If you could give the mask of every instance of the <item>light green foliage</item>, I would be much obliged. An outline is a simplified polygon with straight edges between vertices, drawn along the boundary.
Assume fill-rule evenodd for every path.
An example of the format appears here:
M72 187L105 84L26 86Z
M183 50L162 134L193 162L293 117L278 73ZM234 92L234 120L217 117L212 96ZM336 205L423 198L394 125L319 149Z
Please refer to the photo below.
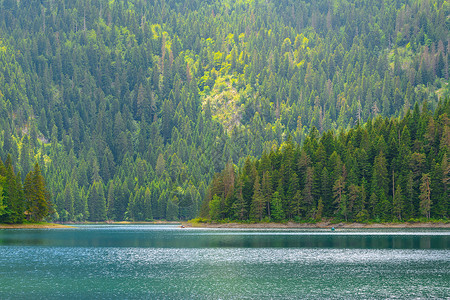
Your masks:
M285 214L282 207L282 202L280 196L278 192L275 192L273 195L272 202L272 206L271 210L272 212L272 216L273 220L277 222L281 221L285 219Z
M216 195L215 194L213 198L209 203L209 213L211 220L219 220L220 218L220 207L221 199Z

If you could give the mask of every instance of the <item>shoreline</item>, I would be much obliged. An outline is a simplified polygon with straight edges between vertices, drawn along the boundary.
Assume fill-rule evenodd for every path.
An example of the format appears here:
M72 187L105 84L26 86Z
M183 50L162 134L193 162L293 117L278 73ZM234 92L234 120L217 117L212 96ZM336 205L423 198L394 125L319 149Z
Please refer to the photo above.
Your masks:
M450 229L450 222L418 222L390 223L343 223L322 222L312 223L297 223L293 222L281 223L238 223L234 222L228 223L203 223L184 221L177 222L173 221L134 222L124 221L118 222L96 222L66 223L62 224L56 223L34 223L12 224L0 224L0 229L48 229L73 228L77 225L93 225L97 224L114 225L136 225L140 224L145 225L179 225L188 228L212 228L235 229L330 229L333 227L337 229L404 229L413 228L446 229Z
M65 222L60 224L72 226L79 225L140 225L138 224L145 225L180 225L184 222L182 221L166 221L159 220L155 221L106 221L92 222L88 221L84 222Z
M30 223L24 223L22 224L0 224L0 229L47 229L68 228L75 228L72 226L62 224L50 223L34 223L36 224Z
M400 223L372 223L368 224L362 223L333 223L329 222L307 223L296 223L292 222L282 223L255 223L251 224L237 223L199 223L183 222L183 226L187 228L221 228L264 229L325 229L335 227L333 228L350 229L397 229L418 228L443 229L450 228L450 223L421 222L415 223L408 222Z

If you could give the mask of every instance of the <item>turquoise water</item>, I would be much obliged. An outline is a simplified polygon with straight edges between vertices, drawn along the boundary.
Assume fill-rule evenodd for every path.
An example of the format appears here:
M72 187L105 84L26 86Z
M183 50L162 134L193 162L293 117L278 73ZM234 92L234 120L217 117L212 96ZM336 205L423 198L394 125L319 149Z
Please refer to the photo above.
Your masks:
M326 230L264 230L182 229L177 226L129 225L124 226L110 225L95 226L88 225L70 229L32 230L0 230L0 299L95 299L221 299L319 299L323 298L346 299L391 298L450 298L450 230L340 230L333 232Z

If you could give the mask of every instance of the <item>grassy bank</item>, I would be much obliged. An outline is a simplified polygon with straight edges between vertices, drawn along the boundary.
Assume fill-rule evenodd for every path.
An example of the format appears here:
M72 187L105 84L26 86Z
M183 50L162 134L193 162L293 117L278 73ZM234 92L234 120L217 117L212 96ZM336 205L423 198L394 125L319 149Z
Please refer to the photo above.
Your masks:
M32 223L12 224L0 224L0 229L42 229L61 228L72 228L72 226L60 224L50 223L44 222L41 222L37 223Z

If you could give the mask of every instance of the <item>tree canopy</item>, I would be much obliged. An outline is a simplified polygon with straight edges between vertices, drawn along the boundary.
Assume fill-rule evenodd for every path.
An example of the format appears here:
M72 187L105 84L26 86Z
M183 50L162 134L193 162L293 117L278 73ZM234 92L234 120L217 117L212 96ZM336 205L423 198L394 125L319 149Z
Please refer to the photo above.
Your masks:
M53 200L52 218L58 221L115 220L189 219L198 215L215 173L225 170L228 162L243 168L249 167L246 157L260 157L290 140L291 145L304 143L322 137L334 143L330 130L340 132L381 117L405 117L408 110L415 119L421 114L413 109L416 103L430 111L437 109L438 100L449 96L450 4L444 0L333 1L329 0L270 0L266 1L186 0L145 1L141 0L79 0L25 1L3 0L0 5L0 157L5 161L11 153L11 162L23 183L37 160ZM268 213L285 218L286 207L261 206L261 199L270 194L276 203L290 206L293 211L302 212L322 198L323 215L330 215L330 201L343 206L361 192L361 182L352 188L353 194L342 194L342 182L336 185L336 179L348 180L340 165L350 166L340 156L325 152L334 162L317 174L319 167L310 165L311 157L303 156L301 173L281 184L292 187L279 191L278 176L259 174L260 187L255 186L255 177L248 176L233 184L241 187L240 201L225 205L238 205L240 219L249 214L259 218ZM364 154L378 163L371 173L364 173L366 198L380 204L391 196L390 143L389 136L379 142L382 152ZM397 199L422 193L418 186L427 157L414 150L411 164L397 166L412 171L411 188L403 182ZM424 133L419 120L414 119L403 135L412 142ZM262 191L255 196L257 206L245 206L244 201L255 187ZM333 177L318 198L317 178ZM427 149L436 146L437 135L423 146ZM371 193L374 182L382 186L384 192ZM11 222L22 217L11 212ZM285 196L293 200L288 204L284 203Z
M209 188L202 212L202 216L215 220L223 219L260 221L264 219L275 221L293 220L298 221L320 220L324 218L349 221L398 221L414 219L448 219L450 212L449 160L450 142L450 100L438 104L436 112L432 114L424 103L421 111L407 111L405 117L399 119L378 117L348 131L329 131L319 137L312 132L301 147L289 137L279 148L264 153L260 159L247 158L246 162L242 168L235 168L230 164L220 173L215 176ZM231 183L224 184L231 179Z

